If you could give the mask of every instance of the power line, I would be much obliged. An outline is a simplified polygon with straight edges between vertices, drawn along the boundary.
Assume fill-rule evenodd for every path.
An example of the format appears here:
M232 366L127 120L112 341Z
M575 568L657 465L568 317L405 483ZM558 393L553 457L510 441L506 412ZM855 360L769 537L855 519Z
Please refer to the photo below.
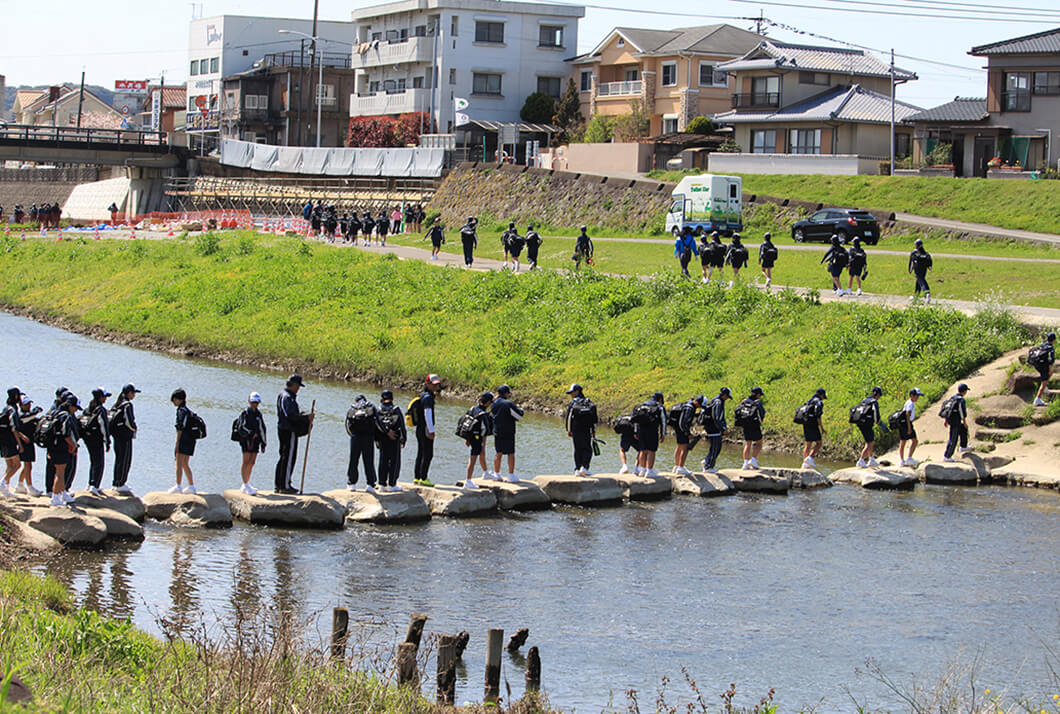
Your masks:
M1016 6L992 4L984 4L965 2L960 2L957 0L905 0L909 2L936 5L944 5L962 7L992 9L996 11L1023 10L1038 11L1046 13L1055 13L1055 10L1048 8L1034 8L1022 6Z
M876 2L869 0L818 0L825 2L866 6L871 6L922 10L933 10L942 11L949 10L958 11L951 7L929 8L913 5L882 2ZM1052 11L1028 12L1021 10L1009 11L1009 17L1014 13L1019 17L1029 17L1040 18L1046 16L1060 20L1060 11ZM959 12L977 13L990 15L990 19L994 19L999 16L997 9L963 9ZM823 7L820 9L832 9Z
M761 6L761 5L809 10L817 10L829 12L839 12L876 15L914 17L932 19L965 20L1041 24L1042 19L1025 19L997 17L964 16L944 14L899 12L892 10L876 10L853 8L840 8L826 7L796 3L779 2L775 0L725 0L729 2Z

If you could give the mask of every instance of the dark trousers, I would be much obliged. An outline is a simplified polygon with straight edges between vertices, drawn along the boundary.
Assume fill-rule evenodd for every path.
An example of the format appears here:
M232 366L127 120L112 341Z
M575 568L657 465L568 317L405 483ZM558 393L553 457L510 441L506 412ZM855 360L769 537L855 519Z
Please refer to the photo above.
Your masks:
M527 260L532 266L536 266L538 259L538 251L539 247L535 246L527 245Z
M962 449L968 446L968 431L966 425L962 422L957 422L949 424L949 435L944 454L948 458L953 456L959 440Z
M383 435L379 443L379 460L378 477L380 486L395 486L400 476L401 456L400 440L392 440Z
M926 279L926 273L916 272L915 275L916 280L915 287L915 293L919 294L921 292L930 292L930 287Z
M690 262L692 254L686 251L681 253L679 259L683 275L689 276L688 266Z
M414 473L415 479L425 480L429 480L429 471L431 463L433 459L434 445L434 440L427 438L426 433L417 432L417 453L415 462Z
M126 485L131 467L132 455L132 439L113 437L114 464L113 471L113 486L118 487Z
M716 467L716 462L721 450L723 441L722 437L719 433L718 435L708 435L709 446L707 456L704 460L704 469L712 469Z
M279 491L292 488L291 479L297 455L297 437L293 431L285 430L278 430L277 438L279 446L279 459L275 468L274 483L274 490Z
M592 431L573 431L572 435L575 469L582 468L589 469L593 454L592 441Z
M87 448L90 460L89 479L89 486L98 488L101 484L105 463L105 447L102 439L94 440L89 440L87 438L84 442Z
M47 450L45 450L45 479L46 493L53 493L52 488L54 482L55 472L55 468L51 459L47 454Z
M473 256L474 244L469 241L463 241L463 247L464 259L465 265L471 266L473 262Z
M78 453L74 452L70 457L64 476L65 484L65 490L69 491L73 488L74 479L76 475L77 461Z
M363 461L365 476L368 485L374 487L376 483L376 473L374 460L374 440L372 434L355 434L350 435L350 453L347 474L348 484L356 484L359 477L358 462Z

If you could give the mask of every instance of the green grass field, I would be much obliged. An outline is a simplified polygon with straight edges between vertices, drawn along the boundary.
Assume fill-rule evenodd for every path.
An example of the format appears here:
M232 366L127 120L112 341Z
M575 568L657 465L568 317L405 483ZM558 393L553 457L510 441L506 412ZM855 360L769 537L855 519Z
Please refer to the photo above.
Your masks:
M972 319L936 307L895 311L867 305L817 304L788 293L769 295L744 285L728 290L663 274L652 281L606 277L589 271L572 276L544 270L528 276L447 269L303 241L234 232L175 241L8 241L0 248L0 267L9 278L0 285L0 302L61 314L87 324L218 351L231 351L264 361L299 359L307 370L341 370L387 383L437 371L468 394L502 379L540 403L558 407L565 403L564 388L574 380L583 383L608 417L623 412L658 388L670 402L728 385L739 395L757 384L764 387L771 416L764 425L777 444L792 445L800 439L789 415L820 385L829 389L828 445L830 452L848 454L857 441L845 413L875 383L885 387L885 408L894 408L913 384L935 399L957 378L1021 343L1027 336L1010 314L989 310ZM550 260L562 260L564 251L551 242Z

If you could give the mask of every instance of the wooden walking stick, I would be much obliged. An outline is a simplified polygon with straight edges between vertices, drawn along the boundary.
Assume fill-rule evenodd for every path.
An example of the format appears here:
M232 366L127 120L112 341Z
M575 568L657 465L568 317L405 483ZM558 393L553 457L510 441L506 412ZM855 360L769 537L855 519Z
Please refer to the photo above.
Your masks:
M313 424L312 419L307 434L307 438L304 457L299 493L301 496L304 492L304 486L309 448ZM314 399L311 406L311 415L315 415L315 399Z

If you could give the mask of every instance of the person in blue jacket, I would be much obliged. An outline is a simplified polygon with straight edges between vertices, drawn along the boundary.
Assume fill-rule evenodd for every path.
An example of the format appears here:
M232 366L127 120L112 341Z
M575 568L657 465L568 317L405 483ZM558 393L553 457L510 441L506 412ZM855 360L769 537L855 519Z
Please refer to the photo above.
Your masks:
M699 252L697 244L692 234L692 230L691 226L685 226L682 233L675 241L674 257L679 259L683 275L690 278L688 267L691 260L694 255L698 256Z

